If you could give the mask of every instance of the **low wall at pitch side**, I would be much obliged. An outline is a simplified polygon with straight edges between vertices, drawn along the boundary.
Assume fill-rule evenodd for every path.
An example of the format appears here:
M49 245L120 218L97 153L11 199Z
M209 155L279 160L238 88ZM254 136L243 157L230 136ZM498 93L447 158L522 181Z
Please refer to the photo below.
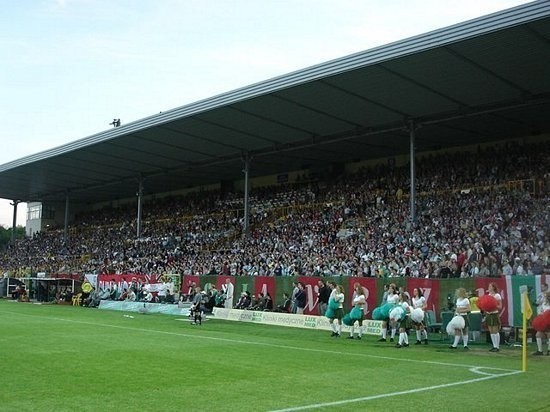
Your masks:
M321 330L326 331L332 331L327 317L321 316L293 314L274 312L267 312L220 308L214 307L213 312L214 318L232 321L236 321L258 323L262 324ZM381 332L382 321L370 320L364 319L363 324L365 334L379 336ZM350 327L342 324L342 332L350 332Z
M99 309L120 311L140 313L156 313L172 315L188 316L190 312L190 304L168 304L150 303L142 302L120 301L101 300L99 307Z

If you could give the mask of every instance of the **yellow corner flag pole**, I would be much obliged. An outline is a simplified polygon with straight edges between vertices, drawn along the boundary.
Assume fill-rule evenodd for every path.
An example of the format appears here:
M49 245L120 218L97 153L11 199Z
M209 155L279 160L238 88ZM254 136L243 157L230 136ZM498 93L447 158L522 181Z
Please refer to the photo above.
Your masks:
M522 304L523 322L522 326L523 330L522 337L522 371L526 373L527 367L527 320L532 317L533 313L528 297L526 288L521 287L522 291L521 295L522 299Z

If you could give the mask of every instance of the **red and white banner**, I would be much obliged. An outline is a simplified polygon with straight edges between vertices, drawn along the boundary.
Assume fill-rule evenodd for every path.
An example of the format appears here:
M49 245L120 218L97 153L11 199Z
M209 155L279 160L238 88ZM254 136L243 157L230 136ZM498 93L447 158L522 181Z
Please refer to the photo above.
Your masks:
M496 286L502 299L502 309L500 313L500 318L503 325L508 324L508 319L509 305L507 299L508 294L507 291L506 280L503 276L503 278L475 278L475 285L478 297L480 297L488 293L488 287L489 283L494 283Z
M412 300L413 294L413 290L417 288L421 289L426 300L427 306L427 310L433 310L434 314L439 314L439 281L435 280L420 278L408 278L407 281L407 288Z
M133 282L142 283L151 285L158 284L157 275L148 275L126 274L115 275L107 274L103 274L98 276L98 285L100 289L109 289L112 282L116 284L118 290L122 290L127 287Z
M188 275L184 276L184 281L182 282L181 293L185 295L189 295L192 294L192 289L197 286L200 286L200 278L199 276L191 275Z
M225 292L226 284L226 279L229 279L233 286L235 285L235 281L233 276L220 275L216 277L216 284L215 286L218 291L222 291Z
M254 278L254 293L257 297L260 293L264 295L267 293L269 293L275 307L275 301L274 303L275 298L276 286L275 278L266 276L258 276Z
M318 294L319 288L318 284L319 278L317 277L309 277L301 276L298 278L298 282L302 282L305 286L306 296L306 306L304 310L304 314L311 315L309 314L318 315L318 307L317 309L318 301Z
M362 286L363 290L367 303L365 307L364 314L365 318L369 319L371 317L369 315L376 306L377 304L377 298L376 279L372 278L358 278L354 277L348 279L348 289L345 294L346 298L346 304L345 302L346 311L350 310L352 306L352 298L354 291L356 282Z

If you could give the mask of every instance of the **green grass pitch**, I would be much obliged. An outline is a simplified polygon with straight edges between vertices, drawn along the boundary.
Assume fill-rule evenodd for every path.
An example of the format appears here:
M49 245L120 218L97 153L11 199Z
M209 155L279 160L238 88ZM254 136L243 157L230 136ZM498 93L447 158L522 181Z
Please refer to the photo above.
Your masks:
M528 358L527 372L521 373L521 348L504 346L498 354L490 353L488 343L472 343L470 351L448 350L448 343L433 335L429 344L397 349L390 343L378 343L375 336L365 336L362 341L331 337L329 332L223 321L210 318L201 326L194 326L179 317L164 315L144 315L67 306L18 303L3 299L0 303L0 345L3 351L0 384L0 411L7 411L191 411L293 411L304 410L357 411L550 411L549 371L550 356ZM534 344L530 344L528 354L535 350Z

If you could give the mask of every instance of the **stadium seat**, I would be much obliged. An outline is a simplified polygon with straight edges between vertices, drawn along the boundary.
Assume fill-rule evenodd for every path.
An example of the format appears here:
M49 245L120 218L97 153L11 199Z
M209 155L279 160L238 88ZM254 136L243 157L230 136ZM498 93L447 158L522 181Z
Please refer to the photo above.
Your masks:
M480 312L472 312L469 316L470 326L469 331L470 337L472 341L476 341L480 340L481 332L482 320L482 316Z
M79 306L81 305L81 301L82 293L77 293L79 294L75 294L72 298L72 305L75 306Z
M426 313L426 327L428 332L431 333L441 333L441 330L442 324L437 322L436 323L434 311L432 310L427 310Z

